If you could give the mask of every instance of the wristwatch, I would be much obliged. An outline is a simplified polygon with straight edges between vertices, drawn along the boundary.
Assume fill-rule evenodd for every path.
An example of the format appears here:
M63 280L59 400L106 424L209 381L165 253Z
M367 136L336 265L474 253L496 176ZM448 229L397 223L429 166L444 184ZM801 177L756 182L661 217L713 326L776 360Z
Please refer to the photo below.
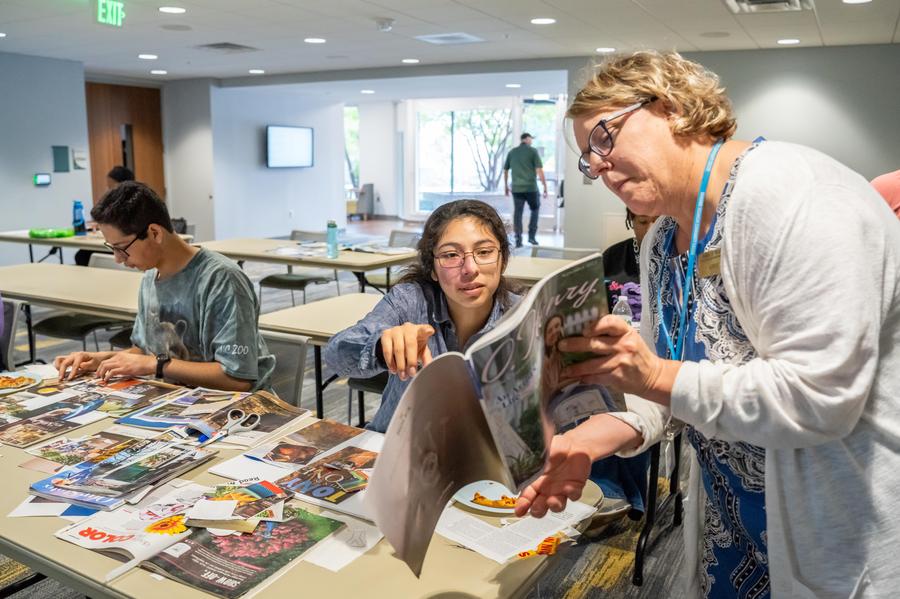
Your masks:
M156 372L156 379L164 379L164 372L163 372L165 365L171 361L171 357L166 354L158 354L156 357L157 361Z

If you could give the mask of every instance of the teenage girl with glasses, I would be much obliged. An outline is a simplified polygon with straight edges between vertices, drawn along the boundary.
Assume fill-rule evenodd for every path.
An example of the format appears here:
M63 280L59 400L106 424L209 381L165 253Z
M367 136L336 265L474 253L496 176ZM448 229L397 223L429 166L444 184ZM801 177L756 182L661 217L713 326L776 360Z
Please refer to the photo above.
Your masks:
M371 312L358 323L333 337L324 349L324 356L327 366L341 376L368 378L387 371L389 376L380 407L368 428L384 432L406 387L419 368L436 356L449 351L464 352L470 345L493 327L503 314L517 303L521 297L512 293L503 273L509 261L510 247L504 224L495 210L486 203L475 200L459 200L439 207L427 220L418 246L419 258Z

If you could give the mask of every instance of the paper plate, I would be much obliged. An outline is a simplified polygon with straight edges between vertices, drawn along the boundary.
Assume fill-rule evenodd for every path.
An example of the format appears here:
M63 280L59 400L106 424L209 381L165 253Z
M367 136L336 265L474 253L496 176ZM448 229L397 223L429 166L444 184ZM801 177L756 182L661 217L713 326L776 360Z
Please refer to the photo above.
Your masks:
M25 390L39 384L44 379L39 375L25 371L14 371L12 372L0 372L0 377L10 377L14 378L19 377L26 377L34 381L14 388L6 388L0 389L0 396L6 395L12 393Z
M498 500L503 495L512 497L517 495L510 491L503 485L495 481L484 480L469 484L462 488L453 496L453 500L472 509L485 512L510 515L514 513L514 508L503 508L480 505L472 501L476 492L491 500Z

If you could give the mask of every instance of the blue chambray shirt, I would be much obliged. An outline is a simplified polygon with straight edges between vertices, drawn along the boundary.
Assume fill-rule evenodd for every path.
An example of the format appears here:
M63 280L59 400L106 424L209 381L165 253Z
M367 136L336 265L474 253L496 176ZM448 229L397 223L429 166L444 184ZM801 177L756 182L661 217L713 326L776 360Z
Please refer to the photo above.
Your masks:
M327 368L338 375L360 378L369 378L387 370L384 359L375 352L381 336L386 329L406 323L429 324L435 329L435 333L427 342L433 357L450 351L463 352L483 335L494 327L504 312L496 300L485 326L470 337L465 347L460 348L454 325L450 317L445 296L438 285L423 286L417 283L404 283L394 286L372 311L355 325L335 335L324 348L324 360ZM411 380L402 381L397 375L390 375L380 407L367 428L380 432L385 432L402 395ZM518 295L510 294L512 308L521 299Z

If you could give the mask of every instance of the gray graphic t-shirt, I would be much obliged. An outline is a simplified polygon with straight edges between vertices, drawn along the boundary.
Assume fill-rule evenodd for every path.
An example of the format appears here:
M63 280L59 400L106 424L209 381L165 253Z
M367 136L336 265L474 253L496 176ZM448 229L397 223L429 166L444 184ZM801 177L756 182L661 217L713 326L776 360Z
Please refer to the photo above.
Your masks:
M200 249L183 270L164 280L157 280L157 269L151 269L144 274L141 284L137 316L131 338L133 344L151 355L168 354L171 358L200 362L219 362L226 374L236 378L253 381L252 390L268 389L275 362L258 330L258 303L250 281L235 263L221 255L206 249Z

